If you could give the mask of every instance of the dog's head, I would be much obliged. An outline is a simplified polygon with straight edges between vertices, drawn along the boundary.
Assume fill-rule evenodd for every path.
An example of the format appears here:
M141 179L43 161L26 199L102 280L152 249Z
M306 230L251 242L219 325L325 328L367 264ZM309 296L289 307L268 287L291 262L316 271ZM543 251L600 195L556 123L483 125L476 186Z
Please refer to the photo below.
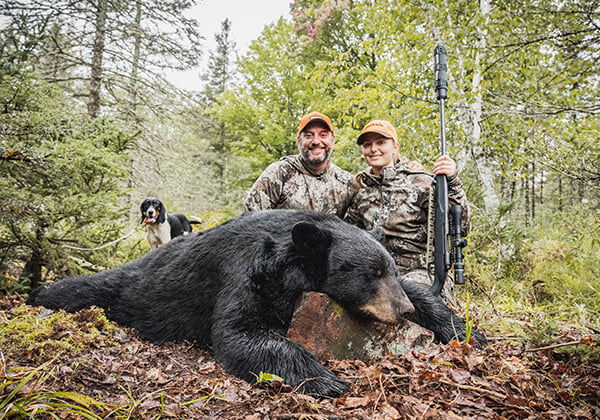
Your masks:
M141 223L150 224L160 223L164 223L166 219L166 212L164 207L161 201L154 197L149 197L143 201L140 208L142 216L141 217Z

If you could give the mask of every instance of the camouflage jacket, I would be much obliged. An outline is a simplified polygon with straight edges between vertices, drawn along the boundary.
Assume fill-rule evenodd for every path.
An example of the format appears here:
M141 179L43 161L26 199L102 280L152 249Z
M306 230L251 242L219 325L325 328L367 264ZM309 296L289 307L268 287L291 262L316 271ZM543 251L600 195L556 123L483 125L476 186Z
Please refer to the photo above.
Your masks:
M430 190L434 180L433 174L409 170L405 164L399 162L395 166L383 168L380 176L373 175L370 169L357 174L356 181L360 189L356 192L345 217L346 221L359 227L370 230L379 224L384 230L386 235L385 246L393 257L401 274L417 268L426 269L427 229ZM470 212L466 196L459 178L455 176L448 181L450 205L459 204L463 206L463 232L468 234Z
M245 211L252 211L270 209L286 209L311 210L334 214L343 217L351 199L354 185L352 175L333 164L329 163L325 170L319 174L314 172L304 164L300 155L285 157L269 166L256 181L250 191L244 205Z

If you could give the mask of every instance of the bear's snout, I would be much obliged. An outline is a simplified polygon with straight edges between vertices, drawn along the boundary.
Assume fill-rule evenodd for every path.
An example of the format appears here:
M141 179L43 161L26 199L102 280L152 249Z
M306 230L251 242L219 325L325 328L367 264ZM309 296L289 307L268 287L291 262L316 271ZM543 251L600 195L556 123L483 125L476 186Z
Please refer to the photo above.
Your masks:
M414 313L415 309L413 305L404 291L399 282L395 277L387 277L382 280L373 297L366 303L359 308L360 311L370 316L378 321L390 324L397 324L405 316Z

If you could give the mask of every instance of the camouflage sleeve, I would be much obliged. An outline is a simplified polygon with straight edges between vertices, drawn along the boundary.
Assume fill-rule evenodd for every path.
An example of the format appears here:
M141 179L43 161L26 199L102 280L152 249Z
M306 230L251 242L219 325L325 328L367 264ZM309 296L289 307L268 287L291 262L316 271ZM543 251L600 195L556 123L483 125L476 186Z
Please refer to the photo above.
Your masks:
M357 224L349 221L351 217L355 221L357 216L356 209L352 207L352 205L355 196L359 189L358 183L352 179L346 183L347 190L342 192L344 198L343 202L340 207L342 207L338 213L339 217L351 224Z
M360 188L359 182L354 179L352 182L351 190L352 192L350 196L343 220L350 224L358 227L365 230L365 226L361 211L359 207L358 199L357 194Z
M355 206L351 203L346 212L344 217L344 221L348 223L358 227L362 229L364 229L364 224L356 206Z
M448 178L448 189L449 205L461 205L463 209L461 226L463 234L466 235L470 232L470 222L471 212L469 204L460 179L457 174L454 176Z
M277 162L268 167L258 178L250 190L244 204L244 211L252 211L276 209L281 197L283 184L280 164Z

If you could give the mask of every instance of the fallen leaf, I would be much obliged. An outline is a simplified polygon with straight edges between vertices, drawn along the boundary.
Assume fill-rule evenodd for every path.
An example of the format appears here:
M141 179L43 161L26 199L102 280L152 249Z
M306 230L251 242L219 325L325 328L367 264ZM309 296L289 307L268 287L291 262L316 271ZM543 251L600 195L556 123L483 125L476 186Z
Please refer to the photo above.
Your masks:
M592 336L590 335L587 336L585 336L580 339L581 344L587 345L590 346L597 346L599 341Z
M387 417L387 418L395 420L401 418L400 412L395 408L389 404L385 403L382 407L382 411Z
M374 365L370 366L367 366L360 369L359 368L358 376L363 376L367 377L372 380L378 380L378 378L382 375L382 371L378 366Z
M169 414L178 418L180 417L181 411L179 404L173 403L165 405L165 410L164 410L166 414Z
M209 361L199 365L198 370L201 373L211 373L215 371L216 367L216 363L213 361Z
M469 370L472 371L483 363L484 359L484 356L480 354L474 352L467 355L466 355L464 359L466 363Z
M454 382L455 382L459 384L465 384L469 382L471 376L469 371L462 369L450 369L450 375Z
M371 401L368 397L346 397L348 398L343 398L343 400L342 404L345 408L349 408L364 407L368 406Z

